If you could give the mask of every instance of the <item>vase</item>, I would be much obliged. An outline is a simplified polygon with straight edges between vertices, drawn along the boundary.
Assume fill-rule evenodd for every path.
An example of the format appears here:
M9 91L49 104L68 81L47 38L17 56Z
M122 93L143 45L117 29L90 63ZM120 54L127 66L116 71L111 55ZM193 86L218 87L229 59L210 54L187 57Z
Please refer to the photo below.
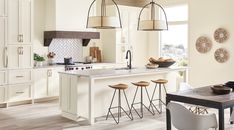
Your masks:
M36 61L36 67L40 67L43 66L43 61Z
M54 61L53 63L53 59L49 58L48 61L48 63L49 65L53 65Z

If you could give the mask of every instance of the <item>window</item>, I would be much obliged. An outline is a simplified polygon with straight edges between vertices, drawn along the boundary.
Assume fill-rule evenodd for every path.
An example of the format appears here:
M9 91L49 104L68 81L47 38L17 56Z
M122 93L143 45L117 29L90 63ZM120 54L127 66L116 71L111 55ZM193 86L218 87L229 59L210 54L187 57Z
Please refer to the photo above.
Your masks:
M168 24L169 30L167 31L162 31L160 40L161 46L160 55L163 57L167 57L175 59L177 61L178 65L185 66L187 65L188 57L188 6L186 5L176 5L178 6L174 6L165 8L166 13L168 18Z

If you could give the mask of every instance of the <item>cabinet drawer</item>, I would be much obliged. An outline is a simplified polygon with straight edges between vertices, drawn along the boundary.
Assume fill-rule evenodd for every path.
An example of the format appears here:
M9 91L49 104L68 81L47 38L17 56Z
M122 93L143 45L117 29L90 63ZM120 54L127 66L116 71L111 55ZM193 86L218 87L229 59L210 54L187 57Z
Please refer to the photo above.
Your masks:
M12 85L10 86L9 87L9 101L17 101L26 100L31 98L31 85Z
M6 100L5 101L6 97L6 87L2 86L0 86L0 103L4 103Z
M27 83L32 81L32 71L30 70L10 70L8 76L9 74L8 78L9 76L9 84L23 83Z

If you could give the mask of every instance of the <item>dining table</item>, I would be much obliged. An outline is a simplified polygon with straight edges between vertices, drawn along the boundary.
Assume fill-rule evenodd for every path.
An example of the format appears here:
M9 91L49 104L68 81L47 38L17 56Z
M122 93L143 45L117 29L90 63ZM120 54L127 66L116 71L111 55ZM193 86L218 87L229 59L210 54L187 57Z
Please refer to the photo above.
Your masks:
M225 130L225 119L224 115L225 109L230 109L230 114L232 113L234 105L234 92L232 92L228 94L220 95L214 94L212 90L211 91L211 86L205 86L207 87L203 87L192 89L187 90L179 92L169 93L166 94L166 104L170 103L171 102L178 102L190 104L194 105L203 106L209 108L213 108L218 110L218 124L219 130ZM171 117L170 112L167 108L166 113L166 125L167 130L171 130ZM230 124L233 124L233 122L230 122Z

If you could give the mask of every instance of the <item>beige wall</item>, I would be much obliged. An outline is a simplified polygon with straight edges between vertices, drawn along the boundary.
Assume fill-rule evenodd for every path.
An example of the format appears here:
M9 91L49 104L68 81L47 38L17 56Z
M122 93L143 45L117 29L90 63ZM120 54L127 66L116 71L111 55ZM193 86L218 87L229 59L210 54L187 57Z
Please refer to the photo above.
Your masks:
M190 33L190 42L189 40L190 48L190 66L191 68L189 76L190 76L190 83L196 87L213 84L218 84L226 82L228 80L234 80L234 72L233 68L234 64L234 47L233 42L234 44L234 38L232 35L234 31L234 16L233 18L234 7L233 9L234 1L232 0L190 0L189 2L190 10L189 8L190 20L190 27L189 25ZM201 54L196 51L195 46L196 39L202 35L207 36L211 38L213 42L213 48L209 53L205 54ZM214 41L213 34L215 30L220 27L226 28L229 31L231 35L229 40L223 44L220 44ZM231 56L228 62L223 64L217 63L214 58L214 53L216 49L222 47L223 47L229 50Z
M226 28L230 32L230 36L234 31L234 18L232 13L234 10L232 5L234 5L234 0L169 0L166 2L160 1L164 6L180 4L187 3L189 4L189 61L189 65L191 68L189 72L189 83L195 87L199 87L207 85L224 83L229 80L234 80L234 70L232 70L232 66L234 65L233 48L234 39L232 35L228 41L223 44L220 44L214 41L213 34L215 30L220 27ZM199 54L195 48L196 39L203 35L207 36L211 38L213 43L213 47L211 51L206 54ZM149 48L149 56L153 56L158 57L159 51L159 40L157 36L157 32L151 32L149 35L150 42L149 43L150 47ZM216 62L214 58L214 53L216 49L221 48L219 47L223 47L229 50L231 56L228 62L221 64Z

